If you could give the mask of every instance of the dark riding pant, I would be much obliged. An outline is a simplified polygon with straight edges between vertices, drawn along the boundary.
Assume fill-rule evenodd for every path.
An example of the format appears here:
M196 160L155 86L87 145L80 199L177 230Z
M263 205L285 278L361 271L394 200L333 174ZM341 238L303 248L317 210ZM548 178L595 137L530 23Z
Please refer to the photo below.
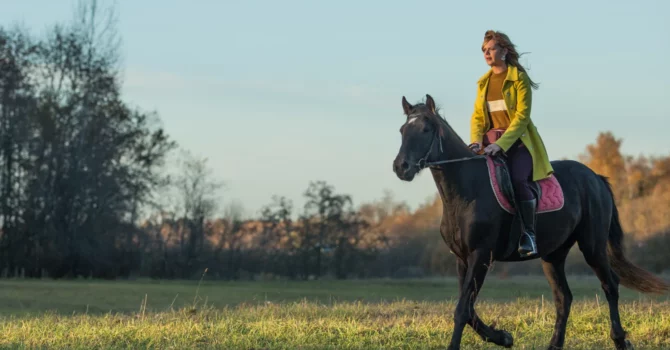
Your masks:
M530 200L535 198L530 186L532 171L532 157L527 149L521 141L517 141L506 153L507 155L510 172L515 193L519 200L523 201Z

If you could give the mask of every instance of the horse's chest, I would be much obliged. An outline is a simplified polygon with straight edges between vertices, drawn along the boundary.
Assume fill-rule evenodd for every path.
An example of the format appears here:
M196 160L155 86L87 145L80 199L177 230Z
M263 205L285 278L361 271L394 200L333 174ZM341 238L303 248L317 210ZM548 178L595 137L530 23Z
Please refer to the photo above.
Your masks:
M461 251L462 243L462 231L460 226L456 220L451 220L448 218L443 217L440 227L440 232L443 239L451 251L457 254Z

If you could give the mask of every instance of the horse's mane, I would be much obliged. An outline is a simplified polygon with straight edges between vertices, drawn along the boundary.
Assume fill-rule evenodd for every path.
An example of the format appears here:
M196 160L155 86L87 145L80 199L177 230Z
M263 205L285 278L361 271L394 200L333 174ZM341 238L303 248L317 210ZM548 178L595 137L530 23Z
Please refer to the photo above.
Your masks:
M433 122L436 126L440 127L441 126L447 129L449 133L447 137L448 139L456 141L457 140L461 142L462 144L467 145L464 141L460 136L451 126L444 117L440 115L441 108L436 106L434 114L431 112L425 103L421 102L414 105L414 109L421 109L424 116L426 116L429 121Z

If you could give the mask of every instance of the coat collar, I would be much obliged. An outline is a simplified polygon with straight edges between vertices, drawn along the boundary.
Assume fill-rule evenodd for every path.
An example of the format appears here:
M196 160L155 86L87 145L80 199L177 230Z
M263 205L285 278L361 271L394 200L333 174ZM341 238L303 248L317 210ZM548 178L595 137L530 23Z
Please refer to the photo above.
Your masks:
M514 66L510 65L508 65L507 70L507 72L505 80L508 81L516 81L519 79L518 74L518 68ZM492 69L488 69L490 70L485 74L478 80L478 85L482 86L486 84L489 78L492 73Z

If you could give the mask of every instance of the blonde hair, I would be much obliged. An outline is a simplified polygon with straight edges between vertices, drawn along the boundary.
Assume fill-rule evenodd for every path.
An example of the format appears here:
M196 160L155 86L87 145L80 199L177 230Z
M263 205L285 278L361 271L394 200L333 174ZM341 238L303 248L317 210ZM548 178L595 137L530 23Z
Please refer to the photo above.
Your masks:
M515 45L511 41L507 35L501 32L492 30L487 30L484 36L484 40L482 46L482 51L486 43L491 40L495 40L497 45L502 48L507 50L507 54L504 58L507 63L508 64L515 67L519 70L528 75L525 68L519 63L519 57L521 56L516 50ZM534 82L528 77L531 87L537 90L539 86L538 84Z

